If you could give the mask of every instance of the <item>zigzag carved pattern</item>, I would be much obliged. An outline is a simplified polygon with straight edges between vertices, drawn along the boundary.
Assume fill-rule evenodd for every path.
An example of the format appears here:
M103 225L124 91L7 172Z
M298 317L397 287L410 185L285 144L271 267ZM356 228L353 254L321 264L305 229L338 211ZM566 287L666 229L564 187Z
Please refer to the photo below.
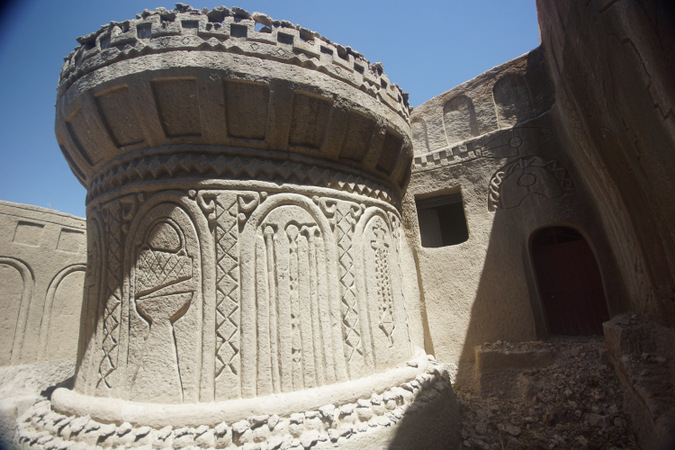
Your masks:
M123 185L140 180L170 178L187 175L200 176L208 176L226 179L267 181L281 183L292 183L331 188L362 195L392 203L395 197L390 189L365 177L333 169L291 161L280 161L232 156L185 153L168 156L155 156L135 160L116 166L93 180L88 195L88 201L102 193Z
M344 354L351 368L353 361L355 365L362 365L364 356L358 316L353 257L352 254L354 222L351 212L351 203L339 202L336 213L337 219L336 230L337 244L338 242L339 279L341 287L341 302L343 333L346 345Z
M216 379L227 374L236 376L239 372L239 322L238 318L239 306L238 290L239 280L239 265L237 243L238 239L237 218L238 214L237 197L233 195L219 195L216 199L215 209L216 215L216 368L215 375Z
M117 367L118 345L119 341L121 302L122 269L121 218L121 210L117 202L112 202L104 211L107 240L107 292L102 325L102 356L98 367L99 378L97 388L102 384L111 390L112 385L108 377Z

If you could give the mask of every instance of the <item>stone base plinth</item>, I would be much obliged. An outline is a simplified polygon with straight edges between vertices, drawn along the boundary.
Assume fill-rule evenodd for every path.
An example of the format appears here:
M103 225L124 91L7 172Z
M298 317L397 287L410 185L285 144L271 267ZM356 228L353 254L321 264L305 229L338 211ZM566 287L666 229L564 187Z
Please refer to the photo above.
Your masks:
M50 400L41 400L31 407L18 421L18 436L22 445L60 448L66 445L86 448L101 447L130 448L140 446L219 448L308 448L382 446L401 447L425 443L425 447L453 448L459 440L459 425L457 405L447 371L425 354L402 366L376 375L348 382L297 392L223 402L175 405L142 403L83 396L71 390L57 389Z

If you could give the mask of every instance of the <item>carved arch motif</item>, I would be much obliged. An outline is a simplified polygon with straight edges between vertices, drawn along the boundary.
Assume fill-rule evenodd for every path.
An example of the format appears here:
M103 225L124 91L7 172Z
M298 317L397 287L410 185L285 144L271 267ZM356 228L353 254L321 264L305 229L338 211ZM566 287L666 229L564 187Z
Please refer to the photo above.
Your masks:
M6 361L2 364L10 364L15 365L23 362L23 346L25 335L29 309L33 294L35 278L31 269L27 264L18 259L10 257L0 256L0 266L7 266L17 271L21 279L21 293L19 306L14 308L16 315L11 314L15 319L14 323L8 329L12 330L11 337L7 334L6 338L11 339L11 344L6 347L9 351L0 361Z
M424 154L432 151L429 144L428 129L427 125L424 119L420 118L416 118L412 120L411 128L412 127L413 144L415 152L415 154Z
M357 272L358 299L365 325L363 328L367 343L368 359L374 370L394 367L410 357L411 353L411 345L404 303L398 239L400 219L395 214L386 212L376 207L370 207L365 209L355 229L356 244L355 249Z
M443 121L446 138L448 145L478 136L480 133L479 124L473 100L465 95L461 94L452 98L445 103L443 109Z
M519 74L510 73L503 76L497 80L493 87L493 99L499 128L511 127L529 118L532 114L534 106L530 89L524 76Z
M209 348L210 343L204 328L211 324L204 313L213 304L202 280L213 278L204 261L204 249L212 240L208 238L208 225L195 204L183 199L177 201L169 199L182 198L166 192L148 199L138 212L137 217L131 222L125 249L125 271L128 275L125 283L121 346L128 349L125 373L126 396L141 401L172 403L195 402L201 399L213 400L212 373L202 370L202 357L203 347Z
M335 271L331 266L336 260L336 248L330 224L319 206L305 196L294 194L277 194L270 196L253 211L243 227L240 247L251 252L241 258L242 340L242 395L249 396L299 390L345 380L346 374L343 345L339 327L331 326L336 318L341 316Z
M58 300L57 292L66 279L71 279L79 273L84 274L86 270L86 264L72 264L59 271L51 281L47 290L42 316L39 338L38 360L72 358L69 344L77 342L77 336L71 327L72 323L79 323L80 310L79 302L73 302L54 305ZM69 331L62 333L60 338L54 338L54 330L58 331L59 328L64 328ZM49 350L49 343L58 343L54 351ZM78 309L73 310L72 305Z

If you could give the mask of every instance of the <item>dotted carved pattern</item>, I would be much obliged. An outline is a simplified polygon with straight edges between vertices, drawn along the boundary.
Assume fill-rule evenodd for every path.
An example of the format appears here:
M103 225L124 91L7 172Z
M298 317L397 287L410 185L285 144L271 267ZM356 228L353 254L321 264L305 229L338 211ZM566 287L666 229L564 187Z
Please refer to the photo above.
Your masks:
M358 208L356 205L344 202L339 202L336 212L336 235L338 247L339 275L342 296L341 303L342 320L345 343L345 357L350 364L353 360L363 361L364 353L360 330L355 281L354 262L352 254L353 234L356 221L354 217L353 209Z
M383 331L389 342L389 347L393 346L393 331L395 327L395 322L393 312L393 295L391 285L389 259L389 244L387 240L388 230L382 219L378 217L375 221L373 228L374 239L371 240L370 245L375 254L375 272L378 296L379 328Z
M107 276L107 284L104 292L106 292L101 333L102 356L98 368L99 377L97 387L104 386L109 389L113 387L109 378L116 369L119 350L119 342L122 293L122 226L122 210L117 202L112 202L103 209L103 215L105 222L107 240L106 244L107 250L107 266L105 272Z
M236 376L239 372L240 345L239 340L239 260L237 243L238 239L238 213L237 196L231 195L218 195L215 202L216 226L215 230L216 238L216 359L215 376L217 381L223 373Z
M289 273L290 307L291 335L291 360L294 382L294 387L302 388L302 361L303 357L302 350L302 340L300 324L300 302L298 292L299 291L297 262L298 262L298 245L297 240L298 236L297 227L286 227L286 234L289 241L289 259L291 266Z

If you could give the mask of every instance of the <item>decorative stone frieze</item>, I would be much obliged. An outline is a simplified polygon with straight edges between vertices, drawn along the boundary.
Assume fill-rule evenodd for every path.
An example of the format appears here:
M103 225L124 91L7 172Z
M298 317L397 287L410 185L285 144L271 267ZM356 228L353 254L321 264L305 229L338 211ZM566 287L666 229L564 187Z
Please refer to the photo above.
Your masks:
M371 64L351 48L338 45L309 30L256 13L251 15L240 9L201 12L186 6L176 10L146 11L134 20L109 24L97 32L79 39L81 45L65 60L58 91L56 135L76 177L96 194L101 179L119 178L121 169L131 172L130 177L153 179L183 171L199 176L222 176L222 163L211 166L198 159L189 162L170 157L180 151L208 157L260 157L269 163L300 162L315 168L341 169L344 182L361 184L359 176L384 182L397 194L406 185L412 153L406 95L384 75L381 64ZM224 176L251 179L265 178L272 170L261 163L245 172L237 171L236 160L232 172ZM155 148L152 169L133 165L148 148ZM281 170L285 180L301 177L308 169Z
M134 20L110 24L78 41L83 44L66 59L58 89L56 131L58 141L75 175L87 188L87 234L89 251L77 368L73 390L58 389L51 398L52 412L68 418L89 417L96 439L83 432L82 443L98 443L104 432L130 443L145 432L158 442L169 438L209 447L291 439L308 440L308 431L328 440L393 424L385 407L372 409L367 399L425 374L425 365L406 366L415 353L404 293L417 291L415 272L402 266L407 248L402 240L400 202L409 177L412 158L409 113L404 94L384 76L381 65L371 65L360 55L305 29L236 8L199 11L180 4L176 10L145 11ZM340 427L325 425L316 409L328 404L344 407L357 399L360 425L343 435ZM31 416L33 429L52 433L56 426ZM283 426L278 433L268 420L272 412ZM438 407L452 413L452 402ZM258 436L259 425L270 431ZM205 432L212 438L197 442ZM121 430L106 424L120 422Z

